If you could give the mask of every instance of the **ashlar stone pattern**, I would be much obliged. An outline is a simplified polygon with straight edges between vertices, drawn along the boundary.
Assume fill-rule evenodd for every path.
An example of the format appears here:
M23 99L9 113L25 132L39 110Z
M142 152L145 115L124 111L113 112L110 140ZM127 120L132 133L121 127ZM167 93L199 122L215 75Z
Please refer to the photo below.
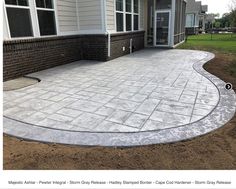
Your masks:
M202 119L210 113L217 106L219 99L219 93L214 84L193 69L193 64L203 59L208 55L204 52L197 51L165 50L147 49L107 62L85 61L80 61L39 72L29 75L41 79L41 82L31 86L17 90L4 92L4 117L42 127L60 130L88 132L136 132L168 129L190 124Z

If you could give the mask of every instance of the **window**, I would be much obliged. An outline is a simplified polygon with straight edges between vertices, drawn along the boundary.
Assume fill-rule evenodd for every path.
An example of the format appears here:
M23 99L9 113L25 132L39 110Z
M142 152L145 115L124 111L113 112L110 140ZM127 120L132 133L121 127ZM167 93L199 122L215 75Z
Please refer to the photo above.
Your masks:
M132 10L132 3L131 2L133 1L129 0L126 0L126 12L130 12L131 14Z
M33 36L31 20L30 14L30 10L28 4L28 0L5 0L6 7L6 11L9 25L10 33L10 34L12 38L17 37L28 37Z
M40 33L41 36L52 35L56 35L55 17L54 9L52 0L36 0L36 2L37 12L39 25Z
M132 31L132 0L125 0L126 10L126 31Z
M123 11L123 0L116 0L116 11Z
M116 0L116 27L118 32L125 31L130 31L139 30L139 0Z
M123 26L123 13L116 13L116 19L117 31L124 31Z
M24 6L28 6L28 0L5 0L5 3L8 5L13 5Z
M116 23L117 31L124 31L124 26L123 26L124 24L124 20L123 22L124 18L123 20L124 13L123 10L124 12L123 8L124 8L123 4L123 0L116 0Z
M195 18L194 14L187 14L186 19L186 27L194 27L194 24Z
M54 0L4 0L5 4L6 14L9 28L10 38L23 37L46 36L51 35L55 35L57 34L56 29L56 25L54 5ZM38 22L34 20L35 18L38 19Z
M126 31L132 31L132 15L130 14L126 14Z
M134 15L134 30L139 30L139 16L138 15Z
M36 0L36 6L42 8L47 8L52 9L53 7L52 0Z
M134 11L133 20L133 30L139 30L139 0L133 0L134 4L133 5L133 13Z
M139 0L134 0L134 13L139 13Z

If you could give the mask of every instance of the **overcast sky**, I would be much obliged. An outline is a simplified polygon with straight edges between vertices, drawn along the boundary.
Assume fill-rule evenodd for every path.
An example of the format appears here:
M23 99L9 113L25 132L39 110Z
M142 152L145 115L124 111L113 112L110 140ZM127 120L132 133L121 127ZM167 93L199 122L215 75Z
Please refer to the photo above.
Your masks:
M229 12L230 8L229 10L229 7L232 1L230 0L201 0L203 5L206 4L208 5L208 13L220 13L220 16L222 16L222 14Z

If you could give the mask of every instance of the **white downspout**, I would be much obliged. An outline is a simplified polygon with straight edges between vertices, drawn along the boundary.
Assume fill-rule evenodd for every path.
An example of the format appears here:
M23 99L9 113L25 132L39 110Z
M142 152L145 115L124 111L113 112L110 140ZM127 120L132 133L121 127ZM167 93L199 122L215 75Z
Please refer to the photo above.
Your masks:
M108 57L112 56L111 55L111 35L109 31L108 30L106 31L108 35Z
M130 42L130 48L129 46L130 50L130 55L133 51L133 39L131 37Z
M108 36L108 54L107 54L109 58L111 55L111 35L108 29L107 28L107 15L106 4L106 0L101 0L102 2L103 10L102 8L103 13L101 13L105 16L103 16L104 22L104 28L105 34L109 35Z
M176 0L172 0L172 4L171 17L171 31L170 38L171 36L170 42L170 46L173 47L174 47L174 38L175 32L174 34L175 28L175 14L176 4Z

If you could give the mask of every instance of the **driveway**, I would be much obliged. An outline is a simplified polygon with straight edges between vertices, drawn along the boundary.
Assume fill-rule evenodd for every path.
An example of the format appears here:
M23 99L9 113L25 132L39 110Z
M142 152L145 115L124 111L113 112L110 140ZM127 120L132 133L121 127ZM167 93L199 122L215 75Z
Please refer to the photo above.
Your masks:
M211 125L207 128L200 122L208 119L218 107L221 113L225 114L224 122L228 122L235 112L235 95L233 91L224 91L224 82L207 73L202 69L202 65L215 56L207 52L183 50L165 50L147 49L108 62L80 61L35 73L30 75L41 79L40 83L19 90L4 92L4 132L19 137L35 140L73 144L96 145L120 145L137 145L178 141L204 134L223 125L225 123ZM223 105L220 106L221 94L228 103L225 107L227 111L222 112ZM152 141L146 134L151 134L160 140ZM176 133L176 129L184 129L183 134ZM201 126L197 129L191 127L196 123ZM172 139L167 141L167 135L171 135ZM191 132L191 137L185 134ZM146 139L151 142L145 144ZM45 139L41 136L47 135ZM96 142L100 140L107 142Z

